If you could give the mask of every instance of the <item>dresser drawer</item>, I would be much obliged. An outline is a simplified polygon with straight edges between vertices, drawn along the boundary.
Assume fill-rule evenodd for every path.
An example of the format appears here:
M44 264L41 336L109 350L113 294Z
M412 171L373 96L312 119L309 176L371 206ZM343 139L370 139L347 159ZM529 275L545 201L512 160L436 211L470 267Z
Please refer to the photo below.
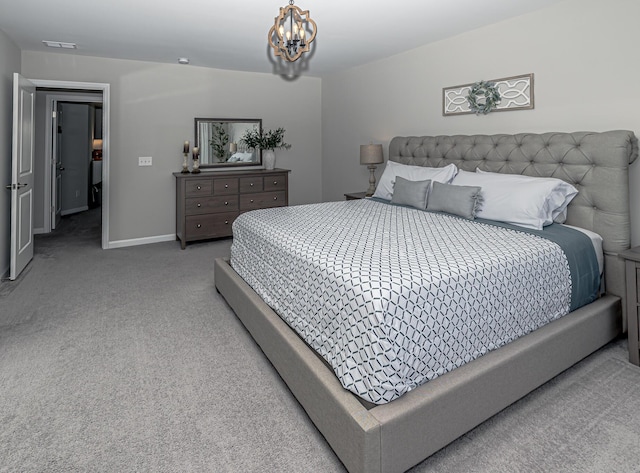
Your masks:
M248 194L240 196L240 210L243 211L253 210L262 208L277 207L287 205L286 200L286 192L282 191L277 192L265 192L257 194Z
M213 195L238 194L238 178L218 178L213 180Z
M237 195L230 195L226 196L206 197L199 198L199 197L185 199L185 215L196 215L210 213L224 212L237 211L239 207L239 199Z
M287 174L275 174L268 177L264 177L264 191L286 190L287 186Z
M232 235L232 227L233 221L238 217L238 212L227 212L223 213L191 216L186 216L186 235L187 239L207 237L219 237Z
M240 193L262 192L263 188L263 179L260 175L256 177L252 177L240 178L240 183L239 187Z
M210 179L194 179L186 182L185 193L187 197L203 195L211 195L213 188L213 181Z
M287 205L286 198L286 191L281 191L279 192L274 192L264 193L263 208L273 207L279 207Z

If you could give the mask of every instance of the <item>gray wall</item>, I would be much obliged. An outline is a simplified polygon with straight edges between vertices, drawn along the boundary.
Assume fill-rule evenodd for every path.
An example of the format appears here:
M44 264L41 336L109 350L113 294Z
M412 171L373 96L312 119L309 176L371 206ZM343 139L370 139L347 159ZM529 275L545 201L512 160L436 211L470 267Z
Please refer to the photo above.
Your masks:
M3 187L11 183L12 110L13 83L12 74L21 70L21 58L20 51L14 43L0 29L0 276L4 276L9 267L10 261L9 251L10 247L10 192Z
M569 0L549 8L460 35L383 60L322 78L323 165L323 200L339 200L344 192L365 190L368 184L368 170L359 164L359 144L383 143L386 151L389 140L397 135L500 133L628 129L640 136L640 96L637 92L640 63L638 59L640 4L637 0ZM487 79L530 73L535 73L535 110L492 113L486 116L442 116L442 88ZM640 163L634 163L631 173L632 241L640 245ZM383 166L376 172L379 178Z
M321 83L319 78L301 78L291 83L273 75L220 70L189 66L160 64L147 62L108 59L65 54L24 51L22 55L22 73L26 78L107 83L111 84L110 229L109 242L174 234L175 230L175 182L171 173L181 170L183 141L194 141L193 117L262 118L264 128L284 127L287 131L285 138L293 147L289 150L278 150L276 166L293 170L290 177L290 200L292 205L321 201ZM138 156L153 156L153 167L138 167Z

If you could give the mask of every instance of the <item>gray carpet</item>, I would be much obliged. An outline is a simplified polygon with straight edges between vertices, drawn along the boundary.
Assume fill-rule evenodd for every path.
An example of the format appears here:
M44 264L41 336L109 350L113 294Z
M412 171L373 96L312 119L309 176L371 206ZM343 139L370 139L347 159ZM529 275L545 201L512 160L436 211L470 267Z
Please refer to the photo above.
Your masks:
M184 251L174 242L102 251L100 247L99 209L65 218L59 231L36 239L36 255L19 281L0 283L0 471L85 471L342 472L344 468L237 319L214 289L213 258L229 254L230 240L191 244ZM640 369L626 362L626 342L616 341L415 467L411 472L510 472L549 471L588 472L640 471Z

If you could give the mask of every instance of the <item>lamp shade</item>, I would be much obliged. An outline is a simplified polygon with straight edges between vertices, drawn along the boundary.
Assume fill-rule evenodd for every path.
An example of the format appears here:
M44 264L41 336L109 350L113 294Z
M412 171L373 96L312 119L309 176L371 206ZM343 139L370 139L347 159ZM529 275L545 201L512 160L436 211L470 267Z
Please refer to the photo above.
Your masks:
M92 143L92 149L95 150L102 150L103 144L103 143L102 139L94 139Z
M383 150L381 144L372 144L368 145L360 145L360 164L367 165L375 164L379 164L383 163Z

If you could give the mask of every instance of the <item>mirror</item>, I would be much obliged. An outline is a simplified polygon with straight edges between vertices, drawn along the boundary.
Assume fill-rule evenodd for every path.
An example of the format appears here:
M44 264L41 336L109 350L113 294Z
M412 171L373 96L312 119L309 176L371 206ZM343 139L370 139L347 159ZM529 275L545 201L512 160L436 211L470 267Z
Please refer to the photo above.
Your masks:
M261 150L250 149L240 140L247 130L254 128L261 131L262 119L230 119L208 118L195 118L195 141L200 153L200 168L262 165Z

